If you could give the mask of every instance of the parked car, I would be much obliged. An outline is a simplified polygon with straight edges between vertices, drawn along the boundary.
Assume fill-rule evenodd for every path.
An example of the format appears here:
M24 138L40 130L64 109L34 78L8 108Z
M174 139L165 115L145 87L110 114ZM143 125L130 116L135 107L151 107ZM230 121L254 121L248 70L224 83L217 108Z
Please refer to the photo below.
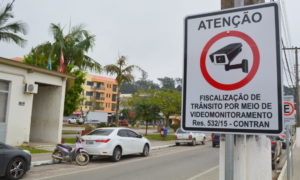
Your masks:
M68 123L71 124L76 124L77 122L77 121L76 117L71 117L73 118L68 119Z
M212 133L211 137L212 143L212 147L215 147L220 145L220 134L214 133Z
M97 125L101 123L99 120L88 120L84 123L87 124L92 124Z
M4 144L0 142L0 177L4 176L8 179L14 180L22 178L30 168L31 162L31 156L29 152L29 151L24 150L14 147Z
M184 131L180 128L178 128L175 133L176 137L175 143L177 146L183 143L185 144L189 144L194 146L195 145L199 143L204 144L206 139L205 134L198 132L186 132Z
M114 127L108 127L104 128L98 128L86 135L81 137L81 142L84 148L88 153L89 155L94 156L106 156L110 157L112 161L116 162L120 160L123 155L136 154L140 154L143 156L148 156L150 151L151 145L148 139L140 135L134 131L128 128Z
M76 123L79 124L83 124L84 123L84 119L82 117L78 117L76 120Z
M120 120L122 121L119 121L119 126L128 126L128 121L124 120Z
M272 169L274 170L276 168L276 164L280 162L280 158L282 151L282 143L279 136L272 136L270 137L271 141L271 145L272 161Z

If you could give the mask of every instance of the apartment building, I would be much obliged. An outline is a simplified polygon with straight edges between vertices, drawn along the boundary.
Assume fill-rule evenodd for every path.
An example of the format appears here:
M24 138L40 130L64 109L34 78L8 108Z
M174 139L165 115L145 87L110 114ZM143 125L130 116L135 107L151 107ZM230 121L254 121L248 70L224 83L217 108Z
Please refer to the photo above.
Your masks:
M86 77L86 81L83 87L84 89L84 99L85 97L84 103L81 110L86 111L101 112L114 113L116 112L117 94L117 83L115 79L105 77L101 76L97 76L88 74Z

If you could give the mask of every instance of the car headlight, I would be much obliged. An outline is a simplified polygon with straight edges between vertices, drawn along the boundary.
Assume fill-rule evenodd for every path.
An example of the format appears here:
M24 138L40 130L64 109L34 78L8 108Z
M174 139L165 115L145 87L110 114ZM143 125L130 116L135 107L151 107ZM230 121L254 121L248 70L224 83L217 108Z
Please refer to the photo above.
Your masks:
M30 151L26 150L23 150L24 152L30 155L31 155Z

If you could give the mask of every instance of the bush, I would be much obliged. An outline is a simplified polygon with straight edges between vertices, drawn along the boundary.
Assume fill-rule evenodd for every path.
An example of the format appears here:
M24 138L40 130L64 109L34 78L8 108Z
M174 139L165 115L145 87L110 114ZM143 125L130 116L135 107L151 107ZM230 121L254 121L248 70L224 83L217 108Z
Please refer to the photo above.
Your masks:
M110 124L109 127L117 127L117 125L115 124Z
M107 127L107 124L105 123L101 123L97 125L97 128Z
M87 131L91 131L95 129L95 126L88 124L84 124L85 130Z
M175 131L176 133L176 130L181 126L178 124L173 124L169 126Z

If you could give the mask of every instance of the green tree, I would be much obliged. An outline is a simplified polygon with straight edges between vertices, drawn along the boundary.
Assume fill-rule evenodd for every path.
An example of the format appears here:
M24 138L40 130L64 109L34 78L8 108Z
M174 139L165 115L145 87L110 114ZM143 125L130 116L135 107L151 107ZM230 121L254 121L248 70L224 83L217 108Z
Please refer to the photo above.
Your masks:
M134 81L134 77L132 74L133 70L136 69L143 71L141 68L135 65L127 65L126 58L125 56L121 56L117 61L117 63L115 64L106 65L104 68L107 73L111 75L115 75L117 77L115 78L118 84L117 87L117 95L116 114L116 124L120 123L119 122L119 116L120 98L120 89L123 85L125 83L129 83Z
M95 36L90 34L87 30L85 30L83 25L74 26L70 30L65 36L63 32L64 29L58 24L50 24L50 32L52 33L54 41L53 43L49 42L46 42L32 49L30 53L26 56L24 61L29 64L30 64L42 67L47 67L49 58L50 58L53 69L58 71L60 66L60 57L63 52L64 63L66 72L69 73L74 69L79 69L86 70L88 69L92 71L99 72L101 71L101 65L96 61L90 57L85 54L91 49L92 49L95 41Z
M86 54L93 46L95 41L95 36L90 34L87 30L85 30L83 25L73 26L67 34L63 33L63 28L58 24L50 24L50 30L53 36L54 42L46 42L32 49L30 53L26 56L24 62L30 64L35 65L40 67L47 68L48 66L48 61L50 60L52 65L52 69L58 71L60 67L60 57L63 53L65 69L65 72L71 74L75 76L75 80L73 86L66 90L64 115L68 115L72 114L76 110L78 110L81 103L83 99L79 97L83 91L81 86L85 81L85 74L83 71L88 69L92 71L99 72L101 71L101 65Z
M25 45L26 41L26 40L19 36L18 33L20 33L24 35L27 33L26 26L26 24L20 21L9 23L7 22L12 18L14 18L14 14L13 16L12 11L14 0L12 2L12 3L6 5L5 8L0 11L0 41L11 42L13 42L18 45L22 47Z
M173 115L180 114L181 112L181 94L177 90L169 89L164 89L160 91L158 91L156 92L154 97L156 105L158 106L163 115L165 119L165 126L169 127L170 125L170 116Z
M69 115L76 111L82 103L84 99L85 98L81 97L81 93L84 91L82 87L82 85L85 81L85 75L86 75L84 71L78 69L73 71L70 74L75 76L74 84L66 90L65 100L64 107L64 113L65 115Z
M139 120L140 121L145 121L146 123L146 130L145 134L147 135L148 127L149 122L155 122L160 119L160 110L156 103L154 98L155 94L158 91L151 89L147 89L149 90L140 90L136 93L130 98L126 101L121 103L124 107L125 106L135 112L135 121Z
M163 77L165 78L158 78L158 79L160 82L162 86L161 85L162 90L163 88L170 89L175 89L175 80L173 78L167 77Z

